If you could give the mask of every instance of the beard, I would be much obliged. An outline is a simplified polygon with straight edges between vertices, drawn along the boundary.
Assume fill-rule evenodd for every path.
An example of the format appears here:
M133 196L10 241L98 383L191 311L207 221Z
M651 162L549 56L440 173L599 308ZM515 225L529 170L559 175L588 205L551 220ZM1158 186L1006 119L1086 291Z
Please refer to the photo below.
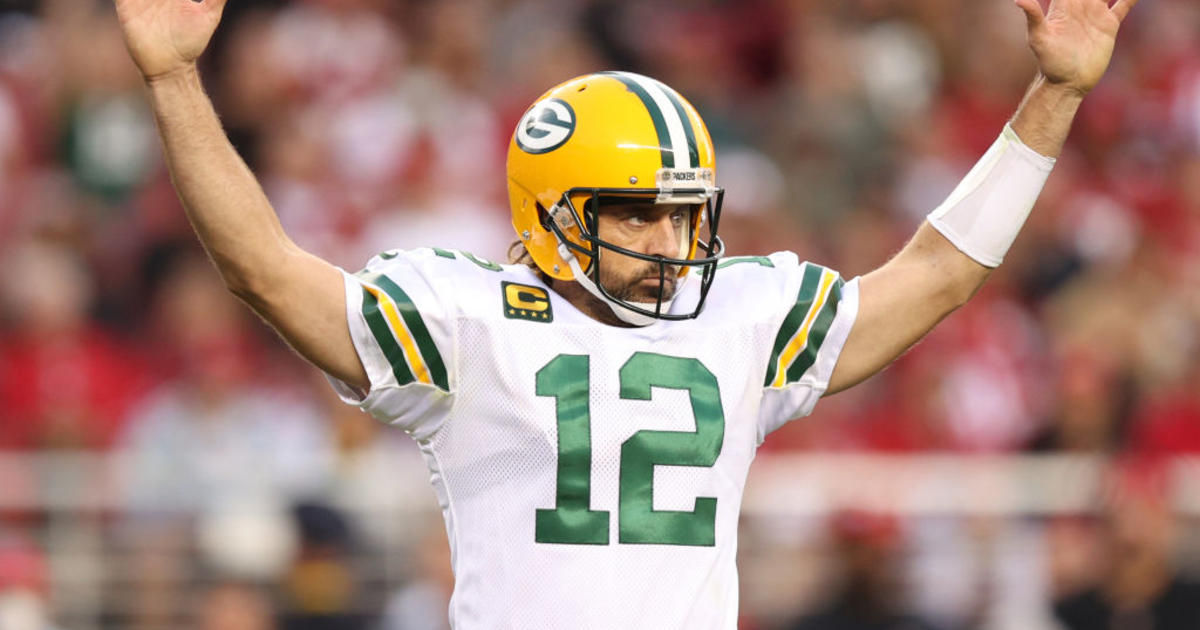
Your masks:
M678 267L667 266L663 272L661 284L658 265L651 263L626 276L619 276L614 273L607 273L602 269L600 275L601 284L610 295L619 300L630 302L655 305L661 299L664 304L673 298L678 287Z

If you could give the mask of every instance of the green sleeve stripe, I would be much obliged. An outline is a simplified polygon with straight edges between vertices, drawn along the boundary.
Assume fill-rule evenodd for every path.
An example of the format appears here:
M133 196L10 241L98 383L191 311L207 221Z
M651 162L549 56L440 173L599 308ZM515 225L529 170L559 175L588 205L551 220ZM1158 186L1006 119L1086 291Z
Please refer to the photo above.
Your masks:
M768 387L776 380L779 358L787 345L803 323L806 316L817 296L823 269L819 266L806 263L805 269L797 299L795 304L784 320L777 335L769 361L764 387Z
M430 333L411 298L395 283L389 278L381 274L372 274L365 279L385 291L395 303L418 348L422 358L428 367L430 376L436 386L445 391L449 391L447 372L443 361Z
M362 288L363 298L362 312L372 333L390 365L399 385L405 385L415 381L415 377L404 358L402 349L395 339L376 298L365 287Z
M786 380L788 384L798 382L809 368L815 363L817 355L828 333L830 327L835 317L842 293L843 280L839 277L830 288L828 298L813 323L809 335L806 347L794 360L786 373Z

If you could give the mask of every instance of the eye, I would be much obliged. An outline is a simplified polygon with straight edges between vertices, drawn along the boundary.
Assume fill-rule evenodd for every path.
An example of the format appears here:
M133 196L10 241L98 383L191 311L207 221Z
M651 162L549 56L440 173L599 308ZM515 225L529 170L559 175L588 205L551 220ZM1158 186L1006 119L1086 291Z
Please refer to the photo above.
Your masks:
M672 212L671 216L672 222L676 225L683 225L688 222L688 212L683 209Z
M625 220L634 226L642 226L646 224L646 220L645 216L639 213L631 214Z

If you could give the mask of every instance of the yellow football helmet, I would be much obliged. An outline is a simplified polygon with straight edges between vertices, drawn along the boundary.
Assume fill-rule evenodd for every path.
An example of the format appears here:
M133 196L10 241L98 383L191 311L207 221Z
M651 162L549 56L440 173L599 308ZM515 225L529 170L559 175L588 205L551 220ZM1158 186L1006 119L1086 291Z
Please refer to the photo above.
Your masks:
M674 90L655 79L628 72L601 72L571 79L547 91L527 110L515 129L507 155L508 188L513 225L521 242L541 271L555 279L576 281L612 305L619 316L625 308L639 318L682 319L696 317L701 310L724 247L717 234L723 191L715 186L715 159L710 135L696 110ZM604 197L641 198L660 203L696 205L691 218L691 242L686 258L669 258L628 251L600 239L595 232L599 204ZM702 284L695 310L682 314L666 314L662 294L655 305L633 303L614 297L599 283L599 268L604 249L659 264L660 274L677 273L681 278L696 266ZM707 228L707 238L701 239L701 228Z

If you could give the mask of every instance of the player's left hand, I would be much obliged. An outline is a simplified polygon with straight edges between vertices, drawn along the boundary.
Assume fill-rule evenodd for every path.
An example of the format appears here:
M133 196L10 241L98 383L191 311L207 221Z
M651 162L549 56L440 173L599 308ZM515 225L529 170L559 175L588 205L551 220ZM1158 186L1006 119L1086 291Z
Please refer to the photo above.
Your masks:
M1109 7L1109 0L1051 0L1048 11L1043 13L1038 0L1014 0L1027 16L1029 43L1038 60L1041 72L1048 82L1086 94L1102 77L1110 62L1119 26L1138 0L1116 0Z

